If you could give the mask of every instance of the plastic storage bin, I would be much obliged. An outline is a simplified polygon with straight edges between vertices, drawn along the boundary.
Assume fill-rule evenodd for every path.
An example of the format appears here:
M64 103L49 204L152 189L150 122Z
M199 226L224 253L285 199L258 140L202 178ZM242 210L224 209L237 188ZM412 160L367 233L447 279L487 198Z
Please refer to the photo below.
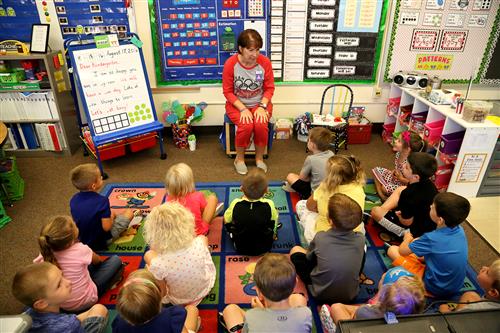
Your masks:
M137 152L143 150L152 148L156 146L156 133L150 133L138 136L137 136L127 139L127 143L129 143L129 147L131 152Z
M390 143L392 142L392 136L394 132L396 124L397 123L386 123L388 124L384 124L383 127L382 138L385 142Z
M451 179L453 169L452 166L445 165L443 166L438 168L438 169L435 175L435 182L434 180L435 185L438 190L442 190L447 188Z
M18 170L16 161L15 157L11 157L6 159L1 162L2 166L2 170L7 170L0 173L0 179L3 188L0 192L0 200L6 202L13 201L17 201L22 199L24 195L24 181L21 177Z
M457 154L460 150L461 145L465 134L465 131L459 131L461 132L456 132L443 135L441 138L440 147L440 151L441 153L450 154Z
M428 143L428 144L433 146L438 142L443 130L445 119L425 124L424 127L424 138Z
M366 144L370 143L371 136L372 124L351 124L348 128L348 144Z

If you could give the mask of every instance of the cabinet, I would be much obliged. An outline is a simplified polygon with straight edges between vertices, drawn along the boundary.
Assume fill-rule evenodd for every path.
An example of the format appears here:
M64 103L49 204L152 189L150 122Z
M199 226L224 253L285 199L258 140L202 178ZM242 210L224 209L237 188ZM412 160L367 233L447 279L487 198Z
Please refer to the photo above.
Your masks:
M462 119L462 115L457 113L448 105L436 105L430 102L422 95L422 91L400 87L392 83L384 123L384 130L383 134L384 140L389 141L393 135L408 129L418 132L430 145L430 153L435 154L438 165L435 182L438 189L453 192L466 197L476 197L490 160L494 152L498 137L500 133L500 127L487 120L483 123L471 123Z
M56 51L46 54L10 55L0 55L0 121L4 122L9 129L9 141L4 148L16 156L44 156L69 155L77 149L80 144L78 137L79 132L67 69L64 59ZM29 80L25 80L25 74L27 75Z

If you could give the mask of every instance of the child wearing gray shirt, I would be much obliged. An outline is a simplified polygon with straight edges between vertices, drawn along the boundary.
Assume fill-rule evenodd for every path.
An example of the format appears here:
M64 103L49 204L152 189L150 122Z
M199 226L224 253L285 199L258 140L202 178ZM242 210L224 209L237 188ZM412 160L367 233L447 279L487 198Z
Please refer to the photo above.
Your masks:
M312 191L316 190L325 177L326 175L326 165L329 158L335 154L330 149L333 135L328 129L321 127L315 127L310 130L307 145L308 150L312 151L312 155L307 156L299 175L292 173L288 174L283 189L288 192L297 192L303 201L310 196Z
M284 254L268 253L257 262L253 277L256 284L257 297L252 298L251 303L252 309L245 312L237 304L230 304L223 310L223 325L231 332L247 332L256 333L273 332L306 333L312 330L312 312L307 306L307 299L301 294L292 294L296 283L296 274L293 265Z

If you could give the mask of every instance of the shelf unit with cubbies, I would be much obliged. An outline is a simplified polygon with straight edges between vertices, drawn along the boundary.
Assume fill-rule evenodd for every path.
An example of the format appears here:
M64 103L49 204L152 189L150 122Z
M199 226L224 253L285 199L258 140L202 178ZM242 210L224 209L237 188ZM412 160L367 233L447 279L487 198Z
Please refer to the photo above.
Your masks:
M493 154L500 131L500 127L488 120L482 123L473 123L463 120L461 114L457 114L450 105L436 105L426 99L422 91L413 89L403 88L392 83L384 123L383 139L389 143L398 133L409 129L418 132L430 145L430 153L434 154L438 163L438 169L435 179L436 186L441 190L445 190L456 193L465 197L476 197L490 160Z
M31 145L24 140L22 145L15 145L17 149L6 147L5 151L17 156L34 157L65 155L71 155L79 146L79 130L76 117L76 111L72 96L67 69L64 59L58 52L50 52L46 54L9 55L0 55L0 60L9 68L20 68L23 61L32 61L38 63L38 72L46 72L46 77L40 81L21 81L16 78L10 78L5 79L0 82L0 97L7 101L0 106L0 120L10 128L16 127L17 132L21 131L24 138L27 131L31 139ZM33 101L23 97L22 93L33 93ZM19 140L21 134L11 133L10 139ZM43 98L47 98L47 103L51 103L47 109L43 103ZM57 143L54 142L54 132L57 138ZM13 82L5 82L11 79ZM21 108L20 103L24 103ZM35 93L40 99L36 98Z

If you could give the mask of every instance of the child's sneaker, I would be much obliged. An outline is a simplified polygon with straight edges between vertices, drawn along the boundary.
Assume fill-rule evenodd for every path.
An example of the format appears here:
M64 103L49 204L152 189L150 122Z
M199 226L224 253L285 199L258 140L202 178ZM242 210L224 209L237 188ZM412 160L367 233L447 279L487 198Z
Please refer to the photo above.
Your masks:
M224 204L223 202L219 202L216 207L215 214L213 215L218 216L223 212L224 208Z
M330 312L330 308L326 305L322 305L320 311L319 316L320 314L320 321L321 321L324 332L329 333L335 333L336 329L336 326L331 316Z
M285 181L282 186L282 189L286 192L291 192L289 193L296 192L291 186L288 182Z

